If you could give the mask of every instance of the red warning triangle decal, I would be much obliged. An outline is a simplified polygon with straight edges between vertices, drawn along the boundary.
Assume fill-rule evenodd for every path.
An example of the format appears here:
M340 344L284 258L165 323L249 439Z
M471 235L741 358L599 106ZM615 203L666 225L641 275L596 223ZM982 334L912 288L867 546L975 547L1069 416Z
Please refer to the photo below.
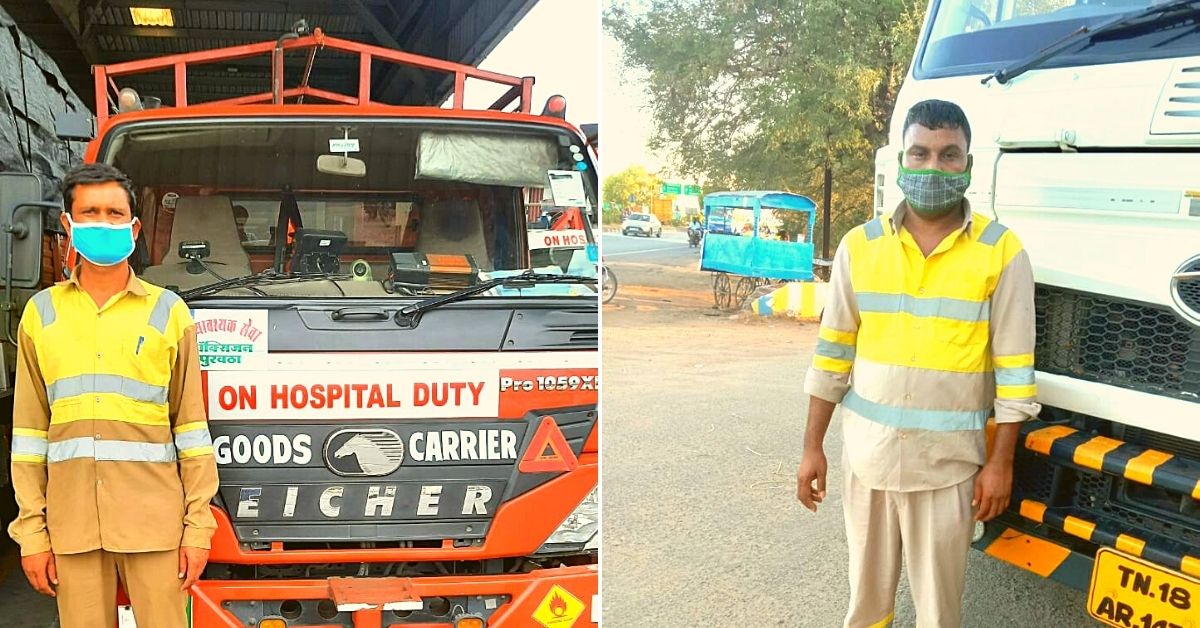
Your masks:
M578 461L552 416L543 417L542 422L538 428L525 455L519 463L519 471L525 473L570 472L578 466Z

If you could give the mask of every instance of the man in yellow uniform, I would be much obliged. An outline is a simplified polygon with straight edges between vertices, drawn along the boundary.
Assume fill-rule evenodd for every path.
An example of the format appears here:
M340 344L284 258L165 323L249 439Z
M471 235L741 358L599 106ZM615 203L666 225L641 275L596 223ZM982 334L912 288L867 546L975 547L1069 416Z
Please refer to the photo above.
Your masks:
M840 243L833 265L829 296L820 325L818 344L804 389L811 395L803 458L798 472L798 499L812 511L826 497L826 461L822 443L836 403L843 405L843 501L850 557L850 606L844 626L881 628L891 623L902 557L909 575L919 627L960 627L966 562L975 521L987 521L1007 509L1011 491L1012 461L1021 422L1039 414L1034 377L1035 316L1032 272L1028 256L1011 230L971 210L964 196L970 181L970 127L962 109L950 102L931 100L915 104L906 117L899 183L906 199L890 214L853 229ZM986 450L984 426L993 417L997 426L990 455Z
M186 625L187 590L203 571L215 522L208 505L217 488L217 474L203 400L195 330L187 306L176 294L137 279L127 262L141 225L133 215L133 196L128 178L110 165L95 164L78 167L63 180L64 224L82 260L69 279L36 294L26 305L20 324L12 452L12 478L20 513L8 531L21 546L22 568L35 590L57 598L61 628L111 627L116 624L116 590L119 577L129 595L137 623L147 628L181 628Z

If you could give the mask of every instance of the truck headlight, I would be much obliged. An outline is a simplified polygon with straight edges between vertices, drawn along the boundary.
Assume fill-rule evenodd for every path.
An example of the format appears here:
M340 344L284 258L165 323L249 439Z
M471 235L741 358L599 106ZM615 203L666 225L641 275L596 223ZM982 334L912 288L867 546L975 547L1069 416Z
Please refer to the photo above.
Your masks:
M598 487L592 490L575 509L549 537L537 552L538 554L572 552L591 550L598 548L599 544L598 529L599 518Z

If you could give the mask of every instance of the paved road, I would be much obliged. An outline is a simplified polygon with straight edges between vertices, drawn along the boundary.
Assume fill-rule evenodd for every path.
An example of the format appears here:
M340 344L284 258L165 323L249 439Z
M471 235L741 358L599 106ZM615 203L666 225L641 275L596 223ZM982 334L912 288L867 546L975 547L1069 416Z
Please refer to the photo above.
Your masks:
M625 236L615 233L605 233L602 238L602 250L606 263L654 263L672 266L695 268L699 258L699 249L688 247L685 233L665 231L661 238L652 238L632 236Z
M603 561L603 607L605 628L669 625L700 626L779 626L809 628L840 626L847 604L847 551L841 507L841 435L836 421L826 442L831 493L815 515L794 501L795 480L807 403L799 384L816 342L815 324L727 317L708 310L704 293L687 302L677 294L651 303L643 294L690 284L694 271L631 264L621 269L631 288L604 308ZM964 603L966 628L1063 628L1096 626L1086 618L1084 594L972 551ZM905 579L898 594L895 627L912 628L916 614Z

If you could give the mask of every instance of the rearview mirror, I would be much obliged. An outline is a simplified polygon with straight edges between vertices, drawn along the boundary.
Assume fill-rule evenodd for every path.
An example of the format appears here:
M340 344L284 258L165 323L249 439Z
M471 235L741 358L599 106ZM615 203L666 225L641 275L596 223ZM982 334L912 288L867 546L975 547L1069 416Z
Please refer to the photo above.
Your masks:
M64 113L56 116L54 120L56 138L73 141L91 141L95 137L94 119L89 113Z
M337 155L326 154L318 156L317 165L317 170L322 173L340 176L365 177L366 173L366 166L364 160Z
M6 233L0 236L0 264L6 265L0 279L7 288L35 288L40 284L42 270L43 236L44 215L47 209L57 209L60 205L43 201L43 187L41 177L26 173L0 173L0 225ZM7 265L11 258L11 266Z

